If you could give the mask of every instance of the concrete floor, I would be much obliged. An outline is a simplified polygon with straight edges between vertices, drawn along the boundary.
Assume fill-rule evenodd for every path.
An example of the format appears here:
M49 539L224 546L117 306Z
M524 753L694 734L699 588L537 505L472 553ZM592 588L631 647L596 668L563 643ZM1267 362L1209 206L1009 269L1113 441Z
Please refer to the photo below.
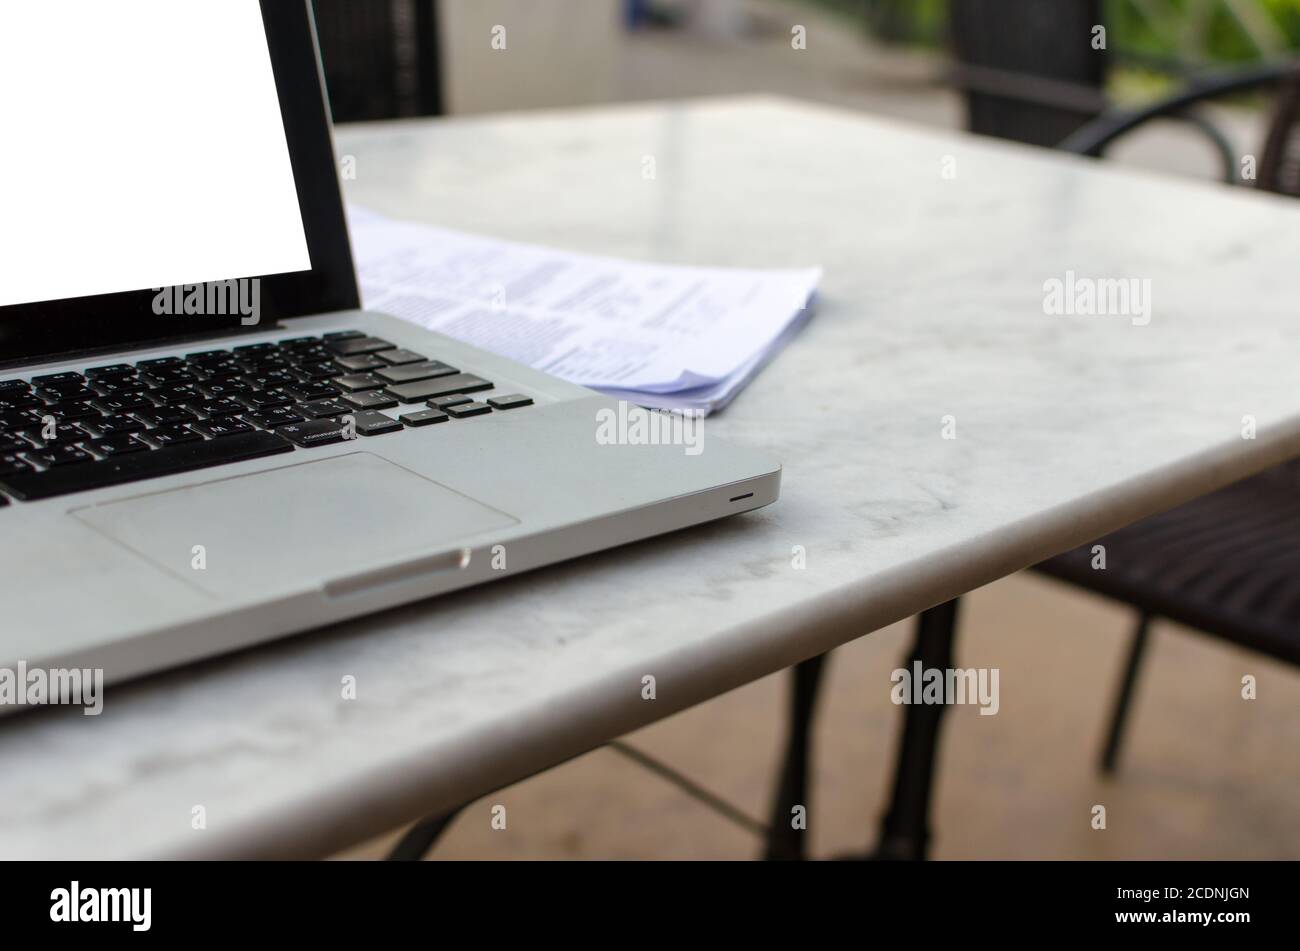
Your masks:
M1165 623L1155 625L1133 712L1128 745L1117 777L1104 780L1094 769L1106 717L1133 621L1125 609L1034 575L1022 573L972 593L963 601L957 664L1000 669L1001 709L995 716L980 716L974 706L954 707L944 728L934 818L935 858L1276 859L1300 857L1300 757L1300 671ZM752 859L760 855L760 838L614 750L602 749L474 803L457 819L432 854L437 859ZM902 623L861 638L833 654L819 714L814 784L807 828L813 856L832 857L863 850L873 842L886 796L901 709L890 702L890 674L907 652L910 626ZM754 818L765 818L780 743L788 678L777 674L633 734L625 739ZM397 833L345 853L342 858L379 858ZM1258 699L1241 699L1241 677L1256 676ZM1091 828L1093 805L1106 806L1107 829ZM506 806L506 830L492 829L492 809Z
M1094 766L1133 620L1125 609L1025 573L979 590L964 599L957 664L1000 669L1001 709L997 716L980 716L974 707L956 707L945 725L935 807L933 853L937 858L1298 858L1300 847L1300 672L1165 623L1156 625L1131 720L1130 739L1118 777L1102 779ZM618 98L628 100L772 92L955 129L963 123L961 101L941 83L941 60L873 47L832 17L782 0L751 0L755 31L745 40L719 41L651 31L632 38L624 54ZM433 854L445 859L554 858L752 859L760 853L760 835L714 811L615 750L605 748L475 803L458 818ZM863 850L873 842L887 791L901 709L890 703L890 674L907 651L911 626L902 624L860 638L833 655L819 718L814 790L807 827L814 856L830 857ZM627 737L626 743L659 759L752 817L765 820L783 728L787 677L769 677ZM1189 131L1167 124L1143 133L1116 151L1114 159L1180 174L1213 176L1211 152ZM1259 117L1236 109L1216 112L1243 151L1260 140ZM381 857L398 833L346 852L342 858ZM791 51L788 24L793 15L808 28L808 50ZM1242 700L1240 683L1246 673L1258 678L1258 700ZM1093 806L1107 807L1107 829L1091 828ZM506 806L506 830L492 829L492 807Z

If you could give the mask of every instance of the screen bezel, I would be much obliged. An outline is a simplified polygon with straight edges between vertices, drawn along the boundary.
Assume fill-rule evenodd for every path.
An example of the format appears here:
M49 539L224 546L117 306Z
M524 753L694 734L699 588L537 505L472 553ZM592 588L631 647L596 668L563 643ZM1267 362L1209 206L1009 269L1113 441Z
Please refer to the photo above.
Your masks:
M283 319L360 307L359 294L347 230L310 1L261 0L261 8L312 269L297 273L260 275L260 323L245 327L237 317L155 315L153 289L0 307L0 367L46 361L55 357L111 351L217 335L257 332ZM236 145L231 161L238 161Z

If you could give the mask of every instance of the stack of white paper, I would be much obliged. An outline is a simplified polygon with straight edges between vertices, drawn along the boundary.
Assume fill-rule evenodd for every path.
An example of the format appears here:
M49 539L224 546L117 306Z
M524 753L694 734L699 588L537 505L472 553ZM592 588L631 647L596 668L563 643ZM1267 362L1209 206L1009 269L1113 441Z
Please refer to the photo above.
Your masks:
M759 270L648 264L504 241L390 219L353 206L348 213L364 304L561 377L643 406L707 412L724 407L807 318L821 269Z

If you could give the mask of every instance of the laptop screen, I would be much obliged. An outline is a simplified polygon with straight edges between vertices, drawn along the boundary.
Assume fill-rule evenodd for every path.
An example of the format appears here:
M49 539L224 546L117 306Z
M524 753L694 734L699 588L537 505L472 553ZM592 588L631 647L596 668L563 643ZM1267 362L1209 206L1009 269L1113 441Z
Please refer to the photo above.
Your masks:
M307 0L42 0L38 2L0 2L0 364L191 337L256 331L242 313L191 314L160 307L196 286L247 285L256 278L262 329L284 318L356 307L357 294Z
M0 230L0 306L308 270L311 264L258 0L133 0L127 3L66 1L0 4L0 114L0 126L8 143L0 185L4 223Z

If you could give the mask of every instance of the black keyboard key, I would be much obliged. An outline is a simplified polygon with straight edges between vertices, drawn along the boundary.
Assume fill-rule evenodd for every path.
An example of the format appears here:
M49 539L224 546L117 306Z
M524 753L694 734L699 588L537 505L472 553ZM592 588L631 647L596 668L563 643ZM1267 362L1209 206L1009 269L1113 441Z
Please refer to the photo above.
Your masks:
M141 432L145 430L145 423L126 415L113 415L85 421L77 425L92 437L110 437Z
M308 348L319 345L321 342L319 338L310 336L303 336L279 341L279 346L283 349L289 351L295 351Z
M89 368L84 372L87 378L93 380L105 380L135 375L136 369L128 364L120 363Z
M147 372L140 375L145 384L151 386L163 386L171 384L197 382L198 378L189 367L169 367Z
M402 430L404 424L372 409L355 413L353 417L355 424L355 430L359 435L370 437Z
M291 362L282 355L275 353L273 354L256 354L241 358L238 362L248 371L260 373L275 370L283 370L289 368Z
M60 444L76 444L87 441L90 437L83 429L69 423L56 423L52 430L48 424L30 430L25 434L28 441L40 448L46 448Z
M506 410L528 406L533 404L533 399L520 394L512 394L503 396L491 397L486 402L498 410Z
M0 381L0 397L4 397L6 394L21 393L29 391L30 387L26 381L14 379L8 380Z
M110 414L118 414L152 409L157 405L140 390L100 397L96 400L97 404Z
M353 408L339 401L333 400L320 400L299 405L296 410L311 419L332 418L355 412Z
M119 394L144 391L145 387L138 377L132 376L123 376L94 381L91 388L100 396L111 396Z
M232 398L219 398L191 404L192 408L206 416L216 418L239 415L246 411L246 407L238 401Z
M444 422L450 418L447 413L434 409L430 409L421 411L400 415L399 420L407 425L414 427L419 427Z
M327 335L327 348L338 356L352 356L377 352L394 348L393 344L380 339L366 336L350 337L345 339L331 338Z
M361 372L390 366L374 354L365 354L360 356L340 357L335 361L339 366L351 372Z
M170 367L179 367L184 365L184 361L178 357L164 357L151 359L137 362L135 366L139 369L146 371Z
M185 425L168 425L149 430L141 436L155 446L164 447L202 440L201 436Z
M0 412L0 430L15 432L27 430L42 425L43 413L27 410L10 411Z
M271 433L255 432L226 438L172 446L145 453L133 453L84 465L61 467L46 471L0 475L0 485L18 498L28 501L95 489L231 463L250 460L292 451L289 443Z
M461 393L470 393L493 388L494 384L470 374L456 374L449 376L403 384L389 386L387 391L404 403L423 402L433 398Z
M232 360L227 360L198 367L204 381L223 381L242 376L248 369L239 363Z
M299 374L313 380L322 380L342 376L346 371L331 361L304 363L297 368Z
M28 461L45 468L53 468L68 465L80 464L93 461L93 457L87 452L73 444L52 444L40 450L30 450L23 455Z
M233 347L233 353L243 356L272 353L279 353L279 349L277 344L270 342L262 342L258 343Z
M34 467L15 453L0 454L0 479L5 476L34 471Z
M119 434L102 438L86 444L86 448L103 457L116 456L136 452L148 451L150 447L140 440L129 434Z
M236 362L234 356L231 352L222 350L211 350L188 354L184 359L191 369L205 369L223 364Z
M48 413L61 421L74 421L97 418L103 415L99 409L87 402L77 402L61 403L48 409Z
M277 390L283 386L298 382L298 377L286 370L275 369L245 374L243 380L258 390Z
M391 408L399 405L398 400L380 391L367 391L347 394L341 397L341 401L354 409L369 410L375 410Z
M390 367L376 371L373 375L390 384L398 384L458 374L458 369L438 361L428 362Z
M192 429L209 438L223 438L255 431L253 426L239 419L229 418L222 418L192 424Z
M429 400L427 405L436 409L446 409L449 407L474 402L474 397L462 394L455 395Z
M62 372L60 373L43 375L32 377L30 383L35 387L45 387L59 390L67 388L77 389L85 385L85 379L81 374L74 372Z
M298 445L306 448L340 442L345 439L346 427L335 419L316 419L280 427L275 430L276 434L289 439Z
M273 429L280 426L304 421L305 417L292 408L279 407L262 412L244 414L244 419L263 429Z
M323 340L328 341L335 341L362 338L364 334L358 331L350 330L342 331L330 332L323 335Z
M386 385L385 381L372 374L354 374L339 377L333 381L336 386L348 392L357 392L376 389L381 389Z
M198 419L197 415L183 407L175 406L166 406L147 410L136 411L132 415L151 426L158 427L171 426L194 421Z
M292 361L300 363L325 362L333 359L336 355L322 342L315 345L287 351L287 354Z
M241 395L237 398L252 411L263 411L271 408L289 406L295 402L280 391L270 390Z
M191 384L178 383L148 390L148 395L158 403L171 405L188 403L201 401L204 396L197 387Z
M232 357L230 351L217 349L185 354L185 361L191 364L204 365L228 360Z
M388 365L392 366L428 362L428 358L423 355L404 349L393 349L380 352L375 355L377 359Z
M324 399L340 395L339 388L328 384L315 382L296 382L282 387L282 391L287 395L298 401L306 401Z
M64 389L42 388L35 391L36 395L51 403L80 402L97 398L99 394L83 386L78 385Z
M492 412L492 408L487 404L479 402L471 402L446 408L446 412L454 418L466 418L486 414Z
M229 379L216 382L205 382L199 386L200 392L212 399L226 398L248 394L256 392L256 388L251 384L243 380L235 379Z
M44 406L44 402L41 398L30 392L14 392L0 398L0 413L4 413Z
M25 439L15 434L0 432L0 455L7 455L24 451L32 448L32 444Z

